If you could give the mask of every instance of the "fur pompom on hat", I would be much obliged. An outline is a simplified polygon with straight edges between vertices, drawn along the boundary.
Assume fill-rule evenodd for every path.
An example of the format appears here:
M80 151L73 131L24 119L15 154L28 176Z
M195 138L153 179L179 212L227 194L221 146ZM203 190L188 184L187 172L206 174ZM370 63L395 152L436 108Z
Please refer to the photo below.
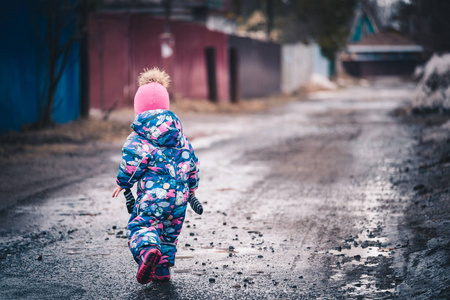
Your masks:
M145 111L151 110L160 109L168 110L170 106L169 95L167 89L170 83L170 76L166 72L155 67L151 69L144 69L144 72L139 75L138 79L139 87L136 93L134 100L134 104L135 114L139 114Z

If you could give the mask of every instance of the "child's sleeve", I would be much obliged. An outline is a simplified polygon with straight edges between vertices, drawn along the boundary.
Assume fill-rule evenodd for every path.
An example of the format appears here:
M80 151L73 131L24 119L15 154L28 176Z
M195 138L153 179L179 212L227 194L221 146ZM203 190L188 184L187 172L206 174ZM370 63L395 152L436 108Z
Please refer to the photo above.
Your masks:
M190 149L191 153L190 172L188 181L189 187L190 192L192 192L198 188L199 180L199 162L197 157L191 145L189 144Z
M137 139L130 135L122 149L122 160L120 164L119 169L118 175L116 181L119 186L125 189L132 187L135 182L139 180L148 165L150 152L147 145L142 143Z

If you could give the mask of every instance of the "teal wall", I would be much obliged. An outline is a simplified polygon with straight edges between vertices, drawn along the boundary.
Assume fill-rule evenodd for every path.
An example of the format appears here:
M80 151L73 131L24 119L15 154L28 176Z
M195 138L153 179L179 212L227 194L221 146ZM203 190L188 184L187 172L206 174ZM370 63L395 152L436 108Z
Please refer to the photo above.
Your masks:
M39 114L39 104L44 87L46 72L46 55L48 51L46 40L46 20L38 1L34 0L17 0L8 2L0 12L0 41L0 102L0 132L18 130L23 126L37 121ZM58 123L65 123L78 118L80 113L79 55L79 46L76 42L72 48L68 63L56 91L53 116L54 121ZM63 40L72 34L74 28L67 28L63 34Z

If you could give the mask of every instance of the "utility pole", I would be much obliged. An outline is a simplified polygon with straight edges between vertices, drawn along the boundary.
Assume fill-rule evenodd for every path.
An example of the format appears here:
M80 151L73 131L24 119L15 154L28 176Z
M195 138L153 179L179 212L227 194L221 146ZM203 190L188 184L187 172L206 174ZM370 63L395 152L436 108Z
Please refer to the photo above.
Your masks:
M271 36L270 35L273 28L274 13L274 9L273 0L267 0L266 4L267 22L267 36L268 40L271 40Z
M79 54L80 64L80 118L88 118L89 114L89 69L88 28L88 14L90 9L89 4L89 0L81 0L79 3L79 30L81 35L80 44L80 50Z
M166 0L164 1L165 15L165 33L170 33L171 31L170 20L172 5L172 0Z

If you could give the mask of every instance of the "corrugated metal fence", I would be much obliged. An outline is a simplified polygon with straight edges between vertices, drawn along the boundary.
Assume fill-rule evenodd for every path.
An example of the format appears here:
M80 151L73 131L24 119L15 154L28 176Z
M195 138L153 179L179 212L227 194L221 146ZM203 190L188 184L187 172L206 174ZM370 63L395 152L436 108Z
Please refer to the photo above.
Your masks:
M100 13L90 15L89 25L90 47L90 91L91 107L106 110L118 107L131 106L137 87L136 78L144 68L158 67L167 69L172 78L172 86L171 91L178 97L198 99L208 99L208 87L206 51L211 49L214 57L214 68L216 92L216 100L225 102L228 98L228 75L227 68L226 35L222 33L210 31L203 26L189 23L175 21L171 22L171 31L174 42L172 49L171 65L166 66L161 54L161 40L164 29L164 20L143 14L109 13Z
M233 36L229 36L228 43L231 51L236 51L237 67L239 92L240 98L245 98L264 97L280 93L281 73L281 48L279 44L260 41L242 37Z
M300 88L306 84L314 73L320 75L325 78L329 78L330 74L330 63L327 58L325 58L321 52L320 47L315 43L307 44L298 43L294 44L288 44L282 45L282 75L281 88L283 93L288 94L298 92Z

